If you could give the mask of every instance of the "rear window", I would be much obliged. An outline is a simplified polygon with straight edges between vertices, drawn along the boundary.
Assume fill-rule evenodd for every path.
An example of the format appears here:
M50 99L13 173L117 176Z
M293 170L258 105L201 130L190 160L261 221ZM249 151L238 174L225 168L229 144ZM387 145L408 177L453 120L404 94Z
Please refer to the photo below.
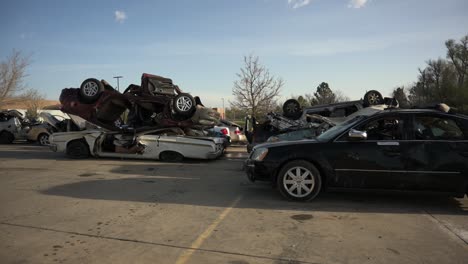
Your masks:
M462 128L463 126L460 121L458 122L454 119L449 117L431 116L416 116L415 121L413 126L414 132L414 136L416 140L458 140L467 138Z

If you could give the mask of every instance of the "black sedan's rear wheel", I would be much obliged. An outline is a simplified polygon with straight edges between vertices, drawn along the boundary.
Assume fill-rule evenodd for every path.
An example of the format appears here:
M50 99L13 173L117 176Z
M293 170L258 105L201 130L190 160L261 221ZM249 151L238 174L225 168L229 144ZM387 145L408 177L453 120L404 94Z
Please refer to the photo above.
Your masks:
M195 111L196 103L194 98L189 94L185 93L181 93L174 98L173 103L173 108L176 113L180 116L187 117L191 117L192 115Z
M309 162L302 160L295 161L292 161L286 164L280 171L277 178L277 186L281 194L285 197L291 200L302 201L309 201L315 198L319 193L321 189L322 183L321 177L319 172L314 165Z
M66 150L66 155L71 158L74 159L82 159L87 158L90 156L89 147L85 140L83 139L77 139L79 140L74 140L68 143Z
M82 82L79 93L80 95L80 100L84 103L94 103L99 97L104 89L104 85L98 80L93 78L89 78Z

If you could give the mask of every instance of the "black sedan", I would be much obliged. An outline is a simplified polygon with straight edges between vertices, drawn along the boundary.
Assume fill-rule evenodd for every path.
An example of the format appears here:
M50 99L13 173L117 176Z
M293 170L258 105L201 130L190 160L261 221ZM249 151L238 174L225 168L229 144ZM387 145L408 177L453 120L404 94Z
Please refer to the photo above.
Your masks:
M321 191L327 188L388 189L444 192L461 198L468 193L468 116L427 109L392 109L382 111L370 116L358 116L332 128L315 139L261 144L255 147L249 158L243 166L251 182L256 180L269 181L276 185L282 195L293 200L306 201L314 199Z

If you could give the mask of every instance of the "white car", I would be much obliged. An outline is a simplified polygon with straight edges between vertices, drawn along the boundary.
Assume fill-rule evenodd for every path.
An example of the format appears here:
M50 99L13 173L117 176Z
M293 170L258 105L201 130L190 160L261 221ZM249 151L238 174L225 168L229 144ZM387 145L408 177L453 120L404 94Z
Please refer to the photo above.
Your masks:
M23 114L18 111L14 110L10 110L6 111L0 111L0 144L11 144L15 140L20 140L37 141L41 145L47 145L49 136L51 134L52 128L46 124L35 122L33 123L24 118Z
M222 138L186 136L181 128L175 127L150 130L135 133L107 132L98 129L61 133L55 133L50 136L50 146L53 151L60 152L64 152L71 158L86 158L90 156L99 157L112 157L125 158L144 159L168 161L180 161L185 158L202 159L215 159L223 154L224 149Z

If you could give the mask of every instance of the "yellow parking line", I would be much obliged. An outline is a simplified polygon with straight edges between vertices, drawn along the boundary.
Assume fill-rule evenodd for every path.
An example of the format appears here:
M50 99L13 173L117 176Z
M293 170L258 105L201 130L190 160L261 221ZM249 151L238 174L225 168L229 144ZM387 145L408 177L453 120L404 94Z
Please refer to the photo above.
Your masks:
M222 221L237 204L241 200L242 196L239 196L225 209L223 211L219 216L218 218L214 220L210 226L191 244L190 248L184 251L179 257L176 262L176 264L185 264L196 250L200 248L200 247L206 239L210 236L213 231Z

